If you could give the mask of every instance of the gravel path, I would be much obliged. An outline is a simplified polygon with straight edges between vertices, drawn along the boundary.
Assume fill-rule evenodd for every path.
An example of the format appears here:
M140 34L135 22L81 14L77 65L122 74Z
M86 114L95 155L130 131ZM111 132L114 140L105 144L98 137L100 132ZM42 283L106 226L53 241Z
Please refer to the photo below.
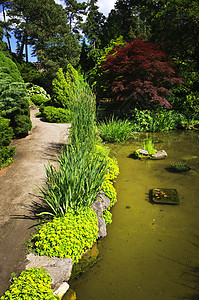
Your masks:
M16 148L16 153L13 164L5 169L0 171L0 295L2 295L9 286L10 273L14 272L18 275L24 269L26 252L24 244L29 238L35 227L38 221L31 217L31 205L37 201L36 193L33 189L37 186L41 186L44 182L45 174L45 166L49 161L56 164L56 157L60 152L61 147L68 141L68 135L70 124L55 124L42 122L39 118L34 117L38 109L31 109L31 117L34 129L30 135L23 139L13 141L13 144Z

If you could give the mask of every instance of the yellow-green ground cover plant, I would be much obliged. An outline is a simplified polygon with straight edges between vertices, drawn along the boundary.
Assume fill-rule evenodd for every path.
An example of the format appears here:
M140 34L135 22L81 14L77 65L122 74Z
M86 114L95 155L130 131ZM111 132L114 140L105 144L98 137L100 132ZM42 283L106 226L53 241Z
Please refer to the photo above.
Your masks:
M60 299L60 297L54 295L52 290L51 287L51 278L44 269L40 268L32 268L22 272L19 276L20 277L15 277L12 279L12 283L10 287L0 299L3 300L9 300L13 299L20 300L33 300L40 299L51 300Z
M103 216L102 217L104 218L106 226L107 225L108 225L112 223L112 213L107 209L103 212Z
M36 253L40 255L46 255L50 257L61 257L72 258L74 263L78 262L84 252L91 248L93 244L97 240L98 226L97 217L95 213L90 207L82 211L68 210L65 216L53 219L52 221L45 224L43 226L35 236L34 241Z

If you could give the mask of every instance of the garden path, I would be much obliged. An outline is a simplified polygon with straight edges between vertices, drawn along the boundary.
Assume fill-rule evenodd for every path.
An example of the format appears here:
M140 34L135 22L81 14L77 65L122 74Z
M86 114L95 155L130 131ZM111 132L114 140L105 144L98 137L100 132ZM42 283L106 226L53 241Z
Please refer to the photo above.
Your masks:
M39 201L36 195L38 195L34 190L37 186L41 187L44 182L45 174L45 170L44 166L49 162L56 163L56 155L60 153L61 148L63 144L67 143L70 124L56 124L43 122L41 119L34 116L38 109L31 108L31 117L33 125L33 129L31 134L25 138L13 141L12 143L16 148L16 153L14 157L14 162L7 168L0 171L0 295L2 295L9 286L10 273L14 272L18 275L24 269L25 263L26 250L24 244L33 232L37 221L33 216L31 209L33 204Z

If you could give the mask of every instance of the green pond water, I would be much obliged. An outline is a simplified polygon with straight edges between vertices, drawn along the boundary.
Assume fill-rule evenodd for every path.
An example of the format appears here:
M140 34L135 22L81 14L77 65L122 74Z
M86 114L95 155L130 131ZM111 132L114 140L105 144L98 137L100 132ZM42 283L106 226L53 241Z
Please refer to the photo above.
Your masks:
M117 300L144 299L148 300L177 299L199 299L199 134L195 132L171 132L165 133L151 134L158 150L163 149L168 153L168 159L153 161L154 160L141 161L128 157L132 152L141 147L145 134L137 135L136 139L120 144L109 145L117 159L120 167L120 173L115 184L118 195L118 201L112 209L113 221L108 227L108 236L98 242L98 247L101 259L88 271L79 278L71 283L71 287L77 294L77 300ZM153 188L172 188L177 189L181 201L179 205L171 205L153 204L149 202L149 191ZM185 161L192 169L187 173L172 173L167 170L171 162Z

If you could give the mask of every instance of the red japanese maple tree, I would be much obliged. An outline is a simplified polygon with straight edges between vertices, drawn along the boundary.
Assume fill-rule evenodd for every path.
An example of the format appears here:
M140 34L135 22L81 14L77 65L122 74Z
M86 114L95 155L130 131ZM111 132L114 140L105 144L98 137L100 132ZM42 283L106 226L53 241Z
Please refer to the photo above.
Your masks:
M106 82L110 84L113 94L114 100L130 100L134 106L144 107L151 102L157 102L162 106L171 107L170 103L166 99L170 94L169 90L172 85L183 82L180 78L175 78L175 72L170 62L168 62L166 54L160 50L160 48L151 42L143 41L140 38L121 46L116 47L112 53L106 57L106 60L102 63L101 67L103 71L103 75Z

